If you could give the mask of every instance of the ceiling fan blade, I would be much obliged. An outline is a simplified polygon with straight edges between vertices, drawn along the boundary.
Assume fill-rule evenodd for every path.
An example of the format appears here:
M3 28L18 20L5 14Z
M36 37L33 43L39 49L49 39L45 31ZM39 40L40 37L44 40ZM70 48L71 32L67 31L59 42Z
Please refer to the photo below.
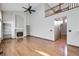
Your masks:
M33 12L29 11L30 14L33 14L31 13Z
M32 6L28 6L30 7L27 9L31 10Z
M21 8L28 9L24 7L23 7Z
M23 11L25 12L29 11L27 10Z
M32 12L36 12L36 10L31 10Z

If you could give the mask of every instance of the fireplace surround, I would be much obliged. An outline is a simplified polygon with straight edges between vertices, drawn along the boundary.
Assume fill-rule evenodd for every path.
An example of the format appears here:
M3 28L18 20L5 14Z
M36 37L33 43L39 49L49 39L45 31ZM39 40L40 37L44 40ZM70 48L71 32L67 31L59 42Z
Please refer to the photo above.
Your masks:
M17 37L22 37L23 36L23 32L17 32Z

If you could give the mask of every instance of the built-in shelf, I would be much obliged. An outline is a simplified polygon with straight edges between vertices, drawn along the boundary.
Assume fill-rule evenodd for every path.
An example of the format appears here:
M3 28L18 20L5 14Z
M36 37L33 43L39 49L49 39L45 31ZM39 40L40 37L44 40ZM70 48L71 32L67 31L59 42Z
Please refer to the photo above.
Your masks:
M3 23L3 37L6 38L4 37L9 38L12 36L11 28L11 24L9 23Z

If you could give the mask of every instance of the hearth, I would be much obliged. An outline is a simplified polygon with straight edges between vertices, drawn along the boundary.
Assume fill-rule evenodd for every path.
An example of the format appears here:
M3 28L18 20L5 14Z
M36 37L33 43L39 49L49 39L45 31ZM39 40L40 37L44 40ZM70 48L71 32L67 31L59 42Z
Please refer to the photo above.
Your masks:
M22 37L23 36L23 32L17 32L17 37Z

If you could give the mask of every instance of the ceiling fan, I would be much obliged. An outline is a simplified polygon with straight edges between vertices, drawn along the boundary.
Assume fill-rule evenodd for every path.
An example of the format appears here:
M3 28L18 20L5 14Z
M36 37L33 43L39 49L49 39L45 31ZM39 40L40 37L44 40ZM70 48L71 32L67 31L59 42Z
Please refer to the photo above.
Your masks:
M30 12L28 13L32 14L32 12L36 12L36 10L33 10L31 5L29 4L27 5L30 7L26 8L27 7L21 7L25 9L24 13L25 12Z

